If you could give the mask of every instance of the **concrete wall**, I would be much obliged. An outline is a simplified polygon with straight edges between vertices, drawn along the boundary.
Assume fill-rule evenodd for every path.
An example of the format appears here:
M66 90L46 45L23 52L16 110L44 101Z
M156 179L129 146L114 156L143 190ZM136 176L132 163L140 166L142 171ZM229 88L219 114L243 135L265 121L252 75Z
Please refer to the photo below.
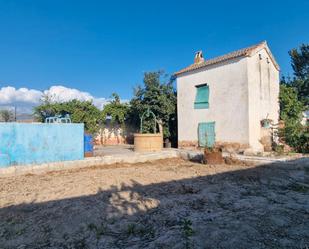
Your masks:
M178 108L178 138L180 147L192 145L196 145L198 140L198 135L197 131L199 122L210 122L215 121L216 142L227 143L239 143L245 145L249 144L248 109L248 85L247 58L244 57L207 67L184 74L177 77L177 91L178 96L177 100ZM196 92L196 85L207 83L209 86L209 109L194 109L194 104Z
M78 160L83 159L84 151L83 146L84 124L37 124L15 123L0 123L0 167L6 167L14 165L31 164L37 164L49 162L72 160Z
M260 121L267 117L273 120L274 124L277 124L279 120L279 70L275 67L273 63L270 59L270 57L265 48L263 48L254 55L252 57L248 57L248 70L249 104L249 140L250 146L256 150L261 150L263 145L259 142L261 138L261 125ZM262 56L260 60L259 54Z

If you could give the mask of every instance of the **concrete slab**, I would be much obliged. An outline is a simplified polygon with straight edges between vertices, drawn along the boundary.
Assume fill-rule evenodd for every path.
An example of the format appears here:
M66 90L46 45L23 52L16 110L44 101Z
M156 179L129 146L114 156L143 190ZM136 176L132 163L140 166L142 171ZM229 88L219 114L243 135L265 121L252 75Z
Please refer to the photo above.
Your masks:
M114 145L102 146L96 145L94 148L94 156L102 156L110 155L129 154L133 154L134 152L134 150L133 145L129 145L126 144L122 145Z

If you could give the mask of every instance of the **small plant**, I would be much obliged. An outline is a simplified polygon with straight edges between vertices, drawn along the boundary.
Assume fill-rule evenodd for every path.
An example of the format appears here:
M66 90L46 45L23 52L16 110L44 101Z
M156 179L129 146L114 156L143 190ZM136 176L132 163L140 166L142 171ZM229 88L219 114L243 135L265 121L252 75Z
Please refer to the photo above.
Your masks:
M273 146L273 150L279 155L283 155L284 153L284 145L280 144L278 144L274 143Z
M6 221L9 225L13 225L17 223L16 220L11 217L6 220Z
M19 236L25 233L26 229L24 228L16 230L16 235Z
M193 246L190 238L194 233L194 231L192 227L192 221L190 219L186 219L186 218L182 220L181 225L182 230L185 241L185 248L188 249L193 248Z
M94 231L96 234L97 239L99 239L102 235L106 234L107 230L107 228L105 224L101 223L101 224L102 225L98 226L92 223L91 222L88 226L89 230Z
M306 185L299 183L293 183L289 185L289 188L293 191L295 192L306 193L309 191L309 187Z
M192 227L192 223L191 220L187 219L184 219L182 222L182 228L185 236L188 237L192 236L194 232Z
M131 223L127 226L126 234L129 236L133 235L134 236L138 236L146 238L153 238L155 235L155 231L153 227L151 226L147 226L139 224Z
M128 236L133 235L137 234L136 233L136 224L134 223L130 223L129 225L128 223L127 232Z

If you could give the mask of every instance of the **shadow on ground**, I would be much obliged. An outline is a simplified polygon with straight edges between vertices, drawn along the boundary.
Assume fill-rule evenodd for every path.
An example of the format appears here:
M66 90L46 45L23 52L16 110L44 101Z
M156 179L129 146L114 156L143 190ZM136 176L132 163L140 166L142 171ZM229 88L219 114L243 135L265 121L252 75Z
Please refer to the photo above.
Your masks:
M120 187L112 186L107 190L99 190L93 195L50 201L42 203L27 203L0 209L0 248L184 248L309 248L309 164L307 159L300 159L294 161L264 165L248 169L148 185L142 185L135 181ZM194 170L194 166L187 169Z

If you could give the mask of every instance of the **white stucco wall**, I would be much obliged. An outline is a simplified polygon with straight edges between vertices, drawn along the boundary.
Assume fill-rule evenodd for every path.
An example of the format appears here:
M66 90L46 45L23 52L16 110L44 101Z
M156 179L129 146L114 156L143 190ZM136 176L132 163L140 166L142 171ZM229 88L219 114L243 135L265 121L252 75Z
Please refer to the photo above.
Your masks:
M249 144L248 109L248 86L247 57L243 57L237 59L203 68L189 73L183 74L177 77L178 127L178 139L180 144L184 141L198 141L198 123L203 122L210 122L215 121L216 142L221 142ZM196 92L196 85L207 83L209 86L209 109L194 109L194 103Z
M269 55L264 48L251 57L248 57L248 70L249 102L249 142L250 146L256 150L262 149L262 145L259 141L261 138L261 127L260 120L267 118L273 120L274 124L277 124L279 120L279 70L275 68L275 66L271 60ZM261 59L259 58L259 54L261 55Z

